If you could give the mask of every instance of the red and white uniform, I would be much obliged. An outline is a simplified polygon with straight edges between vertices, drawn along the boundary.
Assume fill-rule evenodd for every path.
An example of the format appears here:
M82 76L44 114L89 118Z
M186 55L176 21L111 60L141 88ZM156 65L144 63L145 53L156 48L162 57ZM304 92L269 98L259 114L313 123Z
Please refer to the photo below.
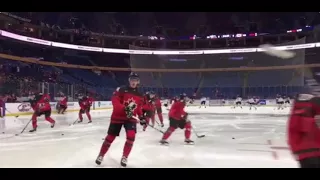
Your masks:
M31 105L34 110L34 114L32 116L32 123L33 129L28 132L32 132L36 131L37 127L37 117L43 115L45 115L45 120L51 123L51 128L53 128L55 124L55 122L51 117L51 111L50 98L49 94L37 94L36 96L35 94L34 100L31 101Z
M128 119L126 114L124 110L125 106L131 103L132 103L136 104L136 108L134 109L133 114L136 116L142 116L142 109L144 100L142 95L139 92L132 88L125 86L123 87L117 88L117 89L114 93L111 99L113 107L113 111L111 115L111 122L114 123L122 123L125 121L129 121L136 122L136 120L132 118Z
M88 98L87 96L88 100L87 100L89 105L90 105L91 108L94 102L94 99L93 98L89 96Z
M144 103L142 107L142 111L145 115L146 121L148 125L150 121L150 118L153 126L154 126L155 122L155 100L153 96L151 99L150 95L151 96L150 94L146 94L144 97ZM144 130L146 130L147 125L145 125L143 129Z
M47 94L43 94L37 102L36 107L35 106L36 111L42 112L51 110L50 100L50 96Z
M5 103L0 97L0 118L4 117L5 107Z
M65 96L63 97L62 98L59 103L61 105L65 107L67 107L68 98Z
M170 125L166 132L164 134L161 141L159 142L162 144L168 144L168 142L166 141L177 128L180 128L185 130L185 134L184 132L185 138L185 142L189 144L194 142L191 139L190 141L191 131L191 127L192 129L191 123L187 118L188 114L184 110L186 102L186 98L185 95L181 95L180 98L180 100L178 100L174 103L170 109L169 114L169 123Z
M79 123L83 121L82 113L83 114L85 113L86 114L90 124L92 121L91 115L90 112L91 102L88 97L84 96L85 97L80 98L78 103L79 103L80 108L79 112L78 116L79 114L79 121L78 121Z
M162 109L162 105L161 101L159 97L156 97L155 100L155 106L158 117L162 127L163 127L163 120Z
M310 94L300 94L295 100L288 123L288 144L293 155L295 155L296 159L300 161L309 158L320 157L320 97L314 96Z
M179 121L184 119L183 118L188 114L184 111L185 106L185 102L177 101L172 105L172 107L170 109L169 114L169 118L171 118Z

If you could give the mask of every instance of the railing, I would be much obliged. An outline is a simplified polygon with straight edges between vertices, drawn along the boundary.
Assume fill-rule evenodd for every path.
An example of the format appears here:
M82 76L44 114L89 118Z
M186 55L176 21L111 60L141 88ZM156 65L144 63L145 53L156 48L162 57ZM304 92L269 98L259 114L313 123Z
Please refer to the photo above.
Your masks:
M88 91L88 88L82 85L74 84L48 83L42 83L27 81L12 81L3 83L0 87L0 94L15 94L20 97L27 97L33 92L39 92L50 93L52 100L55 100L63 94L64 95L68 96L70 100L76 100L79 94L84 95L91 92ZM233 98L238 95L254 96L258 96L261 98L273 98L277 94L293 96L298 93L302 92L307 89L302 86L267 86L265 87L249 87L245 88L241 87L204 87L199 90L198 93L199 96L204 96L212 98L210 99ZM143 87L140 89L144 92L148 91L152 91L156 92L159 96L164 97L170 97L178 95L182 93L187 93L189 96L195 92L195 87L183 88L155 88ZM105 89L103 96L96 96L97 99L102 100L109 100L112 95L114 89L110 88L111 89Z
M260 86L262 87L245 87L247 88L239 87L204 87L197 91L198 96L205 96L214 99L228 98L230 99L234 98L238 95L245 96L257 96L261 98L274 98L278 94L283 95L294 96L297 94L305 91L307 87L301 86L264 86L266 87ZM154 91L162 97L169 97L176 96L182 93L186 93L191 96L195 91L195 87L185 88L154 88L144 87L140 89L145 92L148 91Z
M144 54L149 55L153 54L160 55L179 55L212 54L238 53L247 53L262 52L265 50L261 48L249 48L231 49L209 50L140 50L122 49L108 48L104 48L89 46L85 46L56 42L43 40L41 39L24 36L16 34L2 30L0 30L0 34L5 37L21 41L38 44L47 46L51 46L61 48L71 49L85 51L102 52L107 53L130 54ZM282 46L278 46L274 49L279 50L287 50L304 49L311 48L320 47L320 42L316 43L313 43L293 45Z

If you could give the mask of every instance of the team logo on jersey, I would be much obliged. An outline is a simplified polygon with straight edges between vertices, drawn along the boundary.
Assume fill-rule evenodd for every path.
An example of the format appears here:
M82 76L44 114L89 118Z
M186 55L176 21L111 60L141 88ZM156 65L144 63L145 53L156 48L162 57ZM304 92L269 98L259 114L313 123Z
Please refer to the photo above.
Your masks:
M133 110L135 110L137 106L137 105L134 99L133 98L129 98L128 100L124 102L124 105L129 107Z

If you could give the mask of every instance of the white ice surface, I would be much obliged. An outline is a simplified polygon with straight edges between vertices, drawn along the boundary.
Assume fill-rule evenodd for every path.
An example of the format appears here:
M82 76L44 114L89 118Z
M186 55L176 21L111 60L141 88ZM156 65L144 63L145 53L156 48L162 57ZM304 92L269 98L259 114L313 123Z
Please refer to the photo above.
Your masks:
M192 137L197 143L193 146L184 145L184 131L179 129L169 138L170 146L162 146L158 144L162 134L150 128L145 132L138 125L138 132L133 149L128 160L128 167L214 167L218 168L227 167L236 167L240 168L251 167L255 168L268 167L276 167L280 168L293 167L297 167L297 163L295 162L287 149L285 132L287 117L283 116L277 117L269 115L245 114L247 115L215 114L213 108L207 108L204 113L193 107L189 107L190 115L193 124L200 133L204 133L206 137L200 139L194 136ZM31 118L28 116L22 116L18 118L11 117L7 117L6 122L6 126L11 128L5 129L5 134L0 134L0 168L7 167L78 167L82 168L86 167L93 168L98 167L94 162L98 154L99 150L107 131L111 110L103 111L92 111L93 124L86 124L86 118L84 124L77 124L73 126L68 125L77 119L77 113L68 113L65 115L54 115L53 118L57 120L57 124L55 128L51 129L48 123L41 119L39 121L39 127L37 132L33 134L28 133L32 125L27 128L26 132L19 136L15 136ZM119 164L125 139L124 130L121 135L115 140L100 167L117 168ZM168 121L165 117L165 128L168 124Z

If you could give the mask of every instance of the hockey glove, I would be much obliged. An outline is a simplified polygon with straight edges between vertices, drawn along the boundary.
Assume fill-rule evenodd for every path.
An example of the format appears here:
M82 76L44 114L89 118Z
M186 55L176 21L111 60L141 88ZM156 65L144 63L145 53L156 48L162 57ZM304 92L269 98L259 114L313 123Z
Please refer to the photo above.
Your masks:
M188 118L188 113L184 113L186 114L182 116L183 121L184 120L187 120Z
M145 125L147 124L145 117L141 117L139 118L140 120L140 125L144 126Z

